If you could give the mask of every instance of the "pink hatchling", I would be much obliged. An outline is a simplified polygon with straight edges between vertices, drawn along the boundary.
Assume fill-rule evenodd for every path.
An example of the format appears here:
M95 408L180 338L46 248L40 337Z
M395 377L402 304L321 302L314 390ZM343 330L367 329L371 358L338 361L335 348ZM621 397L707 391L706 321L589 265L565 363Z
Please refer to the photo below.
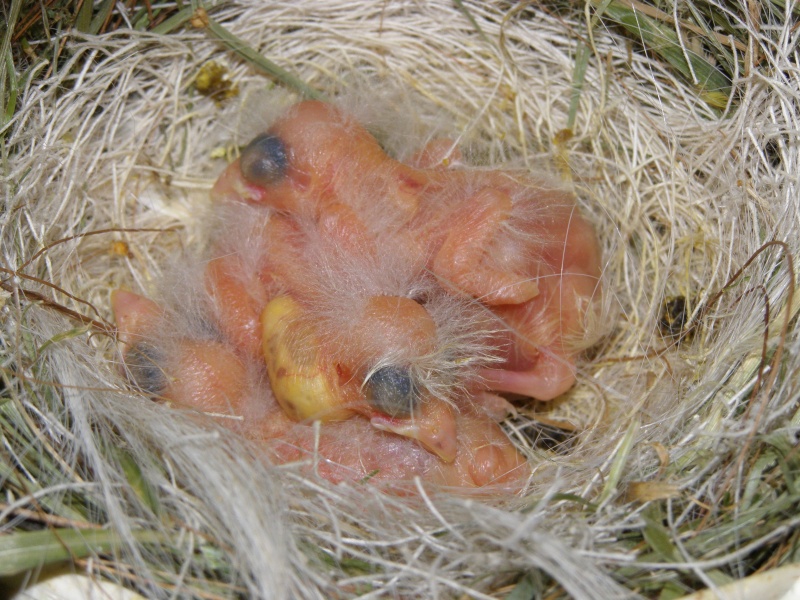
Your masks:
M406 164L387 156L374 137L353 118L329 104L308 101L297 104L243 149L213 187L213 224L208 253L190 288L191 300L154 302L124 290L115 292L113 302L129 380L146 394L207 414L250 439L264 444L273 459L282 462L310 458L321 475L335 481L371 478L395 482L415 478L448 486L485 487L487 491L520 489L530 471L527 462L498 426L509 405L503 393L548 401L574 385L576 355L590 343L599 304L600 251L593 229L581 216L570 194L524 172L467 168L453 142L432 140Z

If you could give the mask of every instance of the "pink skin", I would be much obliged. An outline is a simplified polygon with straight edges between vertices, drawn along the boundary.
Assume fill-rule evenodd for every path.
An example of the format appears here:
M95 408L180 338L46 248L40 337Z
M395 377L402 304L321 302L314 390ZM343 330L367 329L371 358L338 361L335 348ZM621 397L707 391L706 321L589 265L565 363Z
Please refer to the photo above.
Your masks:
M204 412L220 414L230 414L235 413L240 397L244 390L246 367L229 345L218 342L183 340L176 344L163 365L155 365L163 369L165 386L155 395ZM126 356L137 344L153 340L164 312L152 301L136 294L122 290L116 290L112 296L112 306L117 323L119 339L123 342L123 352Z
M509 220L512 209L512 199L501 191L487 188L470 197L465 204L463 217L452 224L436 254L432 264L433 271L448 285L467 293L488 305L519 304L535 297L539 293L537 281L512 271L497 270L482 264L486 248L498 234L503 225Z
M415 153L408 162L412 166L422 169L444 169L449 168L461 163L463 156L460 150L454 140L438 138L431 141L425 145L422 149Z
M137 343L141 334L146 332L150 325L162 315L162 309L153 301L134 293L121 289L113 291L111 296L112 306L117 325L119 339L125 346Z
M525 395L540 400L552 399L568 390L575 383L575 362L585 330L585 321L598 307L600 264L599 246L591 226L580 216L570 194L547 188L521 174L443 168L442 160L462 157L448 140L435 140L411 158L417 169L390 159L360 125L333 107L317 102L304 102L295 106L269 130L286 142L289 156L290 172L280 183L263 188L246 182L236 160L216 183L211 195L219 202L247 201L318 216L334 203L352 207L353 214L370 214L348 191L368 184L396 191L385 198L396 210L395 228L409 235L408 252L419 252L419 260L438 276L444 288L471 296L490 307L509 328L511 348L505 365L482 372L489 390ZM383 231L372 231L376 239L382 239ZM509 232L524 230L523 236Z
M412 426L412 422L381 415L373 409L355 408L354 416L343 421L325 423L318 430L309 422L296 422L289 418L271 396L257 392L257 370L248 368L230 345L214 341L179 340L163 369L169 374L169 383L157 396L177 406L202 412L219 419L222 424L252 440L263 443L272 456L280 462L305 461L316 468L319 474L333 481L356 481L367 478L394 483L418 477L427 482L459 488L483 488L488 494L519 491L530 471L527 463L492 420L466 407L456 415L440 401L425 402L414 426L423 429L432 423L441 430L441 435L430 437L425 445L415 436L404 435L400 430ZM136 340L153 339L161 311L153 302L129 292L117 291L113 303L121 339Z
M493 494L518 492L530 472L527 462L514 448L498 426L471 412L466 412L458 418L459 435L457 457L453 462L446 463L410 439L371 428L359 418L321 427L317 438L313 427L303 424L287 424L287 429L279 436L271 435L267 441L275 457L282 462L305 461L322 476L334 482L371 480L388 482L393 485L419 477L422 481L457 488L481 488L484 493ZM399 491L414 488L407 482L395 488Z
M218 206L256 205L273 209L253 243L260 246L250 262L237 255L236 244L217 239L204 276L220 341L174 340L164 368L170 382L158 395L177 404L216 415L236 416L221 422L248 438L265 444L277 461L309 460L322 476L335 481L371 478L395 482L416 477L440 485L518 491L530 472L528 464L495 423L514 409L499 393L509 392L547 401L567 391L575 383L575 360L585 336L585 321L596 310L600 267L599 248L593 231L578 213L572 197L519 173L464 169L460 152L449 140L433 140L406 164L390 159L364 128L331 105L307 101L294 106L268 130L285 148L286 167L279 177L259 185L247 180L237 159L216 182L211 194ZM497 317L499 363L481 370L468 392L447 402L423 391L411 415L386 415L369 403L363 387L370 368L386 357L400 364L411 364L438 349L437 327L422 303L389 293L368 297L341 321L341 330L332 335L314 311L326 277L347 257L376 257L390 247L417 274L432 273L445 292L474 300ZM156 335L162 312L153 302L123 291L115 293L114 310L123 343ZM290 297L288 335L265 326L265 308L278 296ZM326 390L318 404L304 399L301 411L289 396L298 389ZM310 257L310 240L329 257L324 273ZM265 359L270 366L276 397L261 383L267 376ZM307 343L315 345L312 364L304 356ZM319 430L309 423L321 419Z
M216 319L226 338L248 356L262 356L261 326L259 321L261 312L266 301L266 296L255 274L247 277L240 260L235 256L230 255L212 259L207 265L205 274L206 280L206 287L216 310Z

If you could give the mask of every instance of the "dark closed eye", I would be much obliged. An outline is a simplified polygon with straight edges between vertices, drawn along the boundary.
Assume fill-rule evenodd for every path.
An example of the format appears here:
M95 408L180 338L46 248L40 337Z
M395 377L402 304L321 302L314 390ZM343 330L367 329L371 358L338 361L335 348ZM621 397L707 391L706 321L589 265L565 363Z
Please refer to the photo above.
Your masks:
M139 343L134 345L125 353L124 360L129 379L133 385L148 395L158 395L167 387L168 381L162 366L164 357L161 351L146 343Z
M419 403L419 395L415 384L407 368L396 366L388 366L377 369L364 383L367 401L376 409L392 417L409 417Z
M269 134L262 134L255 138L243 149L240 160L240 169L245 180L252 184L264 187L278 182L285 176L288 166L288 160L285 145L279 137Z

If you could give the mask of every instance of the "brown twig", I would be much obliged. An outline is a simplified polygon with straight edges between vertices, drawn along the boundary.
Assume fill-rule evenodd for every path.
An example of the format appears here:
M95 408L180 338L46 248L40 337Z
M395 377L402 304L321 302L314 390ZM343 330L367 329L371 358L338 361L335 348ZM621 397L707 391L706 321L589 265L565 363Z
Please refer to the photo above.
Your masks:
M176 227L166 228L119 228L113 227L90 231L58 239L52 242L37 252L19 267L17 271L22 271L43 254L57 245L85 237L102 234L118 232L125 233L154 232L159 233L173 233L177 231Z
M15 43L38 21L41 20L41 15L44 10L51 7L57 0L46 0L45 5L38 4L31 9L23 22L19 26L13 36L11 41Z
M17 515L26 519L26 520L39 522L54 527L68 527L78 529L102 529L102 525L84 521L78 521L69 518L47 513L42 510L37 502L38 510L33 510L22 508L16 508L12 510L10 514ZM0 511L4 511L8 509L9 505L4 503L0 503Z
M37 292L17 286L10 285L4 281L0 281L0 287L10 293L18 293L28 301L35 302L52 309L71 318L91 327L97 331L113 337L116 336L117 331L115 326L107 322L102 322L98 321L62 305ZM54 285L39 279L28 276L18 275L26 278L46 284L74 299L90 306L97 312L92 305L85 301L75 297ZM13 272L0 266L0 270L17 275Z

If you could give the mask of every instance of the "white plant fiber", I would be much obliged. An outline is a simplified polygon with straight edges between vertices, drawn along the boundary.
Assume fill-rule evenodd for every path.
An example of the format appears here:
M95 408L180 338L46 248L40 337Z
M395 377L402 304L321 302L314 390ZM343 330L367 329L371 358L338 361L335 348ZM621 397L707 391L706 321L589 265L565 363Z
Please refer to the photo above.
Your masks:
M20 402L41 416L68 469L92 474L82 485L126 542L112 569L90 562L86 569L113 575L150 597L189 597L210 586L196 564L216 561L230 584L213 588L212 597L291 598L504 598L522 573L542 570L575 599L638 597L614 571L637 557L618 542L626 530L642 527L641 504L624 502L629 482L662 482L676 496L710 503L723 478L741 476L728 457L763 432L796 436L800 339L793 327L780 339L791 284L787 255L800 251L800 143L800 78L796 29L789 18L780 34L750 31L763 62L734 81L738 102L716 115L690 86L610 31L596 28L571 140L553 142L567 124L578 40L588 28L533 6L512 10L507 2L466 3L487 38L483 38L450 0L382 2L311 0L300 2L237 0L209 10L216 19L263 54L384 132L385 144L404 157L437 133L455 134L479 164L524 166L570 184L603 243L606 336L580 367L578 383L559 408L579 429L568 448L553 452L532 446L530 418L520 417L508 427L530 454L534 473L525 494L511 498L474 498L419 486L418 496L394 497L367 485L337 485L301 475L298 465L272 466L237 437L132 393L119 372L116 342L41 303L7 291L2 312L3 369ZM5 284L31 290L94 319L111 321L110 292L119 286L150 296L183 253L203 247L208 190L227 162L216 153L247 141L296 97L280 90L198 29L164 36L129 31L67 41L74 60L84 65L77 76L57 73L26 88L6 133L0 256ZM670 349L657 330L664 299L678 295L687 297L696 316L708 307L695 338ZM211 58L228 66L241 94L219 104L197 94L191 83L199 68ZM158 512L132 487L110 445L133 457L152 487ZM674 559L710 585L704 572L745 556L695 563L689 554ZM757 377L763 345L782 351L780 373L768 367ZM171 540L162 546L136 542L136 529L162 530ZM765 242L783 241L762 251L718 301L713 297ZM661 481L662 469L701 454L708 458ZM598 506L590 519L563 495L577 495ZM113 241L125 241L129 254L111 252ZM51 340L32 363L29 350ZM54 484L53 497L69 493Z

